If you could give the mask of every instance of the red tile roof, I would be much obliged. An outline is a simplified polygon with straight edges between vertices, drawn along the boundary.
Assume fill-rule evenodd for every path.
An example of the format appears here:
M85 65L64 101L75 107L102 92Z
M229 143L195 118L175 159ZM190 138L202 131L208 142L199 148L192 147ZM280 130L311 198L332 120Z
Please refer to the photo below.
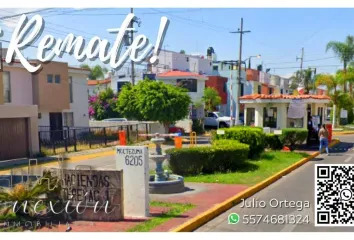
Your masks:
M167 71L169 72L165 72L158 75L158 77L205 77L205 76L195 73L191 72L179 71Z
M107 84L111 82L111 79L106 79L104 80L89 80L87 81L87 85L92 86L96 85Z
M246 100L265 99L317 99L322 100L320 99L326 100L330 100L330 98L329 96L321 95L288 95L276 94L272 95L258 94L254 94L250 95L246 95L239 98L242 100Z

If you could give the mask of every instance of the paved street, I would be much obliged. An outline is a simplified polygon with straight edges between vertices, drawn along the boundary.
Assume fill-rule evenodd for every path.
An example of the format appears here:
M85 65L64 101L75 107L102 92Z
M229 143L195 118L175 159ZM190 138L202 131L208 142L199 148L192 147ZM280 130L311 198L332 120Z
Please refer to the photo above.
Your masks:
M202 232L282 232L315 232L324 231L328 232L343 231L354 232L354 227L314 227L314 164L354 164L354 150L352 150L354 141L354 136L348 136L335 137L340 139L342 143L335 147L330 156L322 155L304 165L248 199L246 199L246 203L253 200L264 201L267 206L263 208L259 207L242 208L240 203L228 211L214 219L195 231ZM258 224L246 224L242 223L244 215L262 215L263 219L267 214L271 219L271 215L300 215L304 217L308 215L310 224L295 225L297 224L280 224L262 223L262 221ZM283 207L275 206L275 200L272 200L273 209L270 205L271 198L280 201L286 200L291 201L297 201L304 204L303 210L296 210L299 208ZM240 219L239 224L228 224L228 215L231 213L239 213ZM306 208L305 201L310 202L310 207Z

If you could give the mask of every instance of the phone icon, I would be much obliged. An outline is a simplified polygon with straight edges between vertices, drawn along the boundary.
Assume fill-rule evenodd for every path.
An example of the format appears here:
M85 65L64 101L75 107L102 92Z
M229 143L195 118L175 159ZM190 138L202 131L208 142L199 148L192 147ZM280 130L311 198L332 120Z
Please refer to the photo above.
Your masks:
M345 201L349 201L353 196L353 195L352 191L348 189L345 189L340 192L340 196L341 200Z
M228 224L237 224L239 221L239 215L236 213L231 213L228 217Z

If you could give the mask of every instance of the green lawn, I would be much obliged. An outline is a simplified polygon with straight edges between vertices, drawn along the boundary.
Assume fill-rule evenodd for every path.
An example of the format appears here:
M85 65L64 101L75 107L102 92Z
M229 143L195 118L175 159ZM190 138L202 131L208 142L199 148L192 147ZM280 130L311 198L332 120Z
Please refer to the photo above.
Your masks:
M128 232L148 232L156 227L169 220L173 218L177 217L181 215L185 212L193 208L195 206L191 204L170 203L158 202L154 202L154 201L150 203L150 206L165 207L169 207L170 209L169 211L159 216L153 218L147 221L137 225L134 227L128 230Z
M248 160L244 166L237 172L212 174L208 175L204 175L185 177L185 182L217 183L232 184L242 184L251 186L267 178L291 165L305 157L309 155L305 153L287 152L266 152L262 154L259 160Z

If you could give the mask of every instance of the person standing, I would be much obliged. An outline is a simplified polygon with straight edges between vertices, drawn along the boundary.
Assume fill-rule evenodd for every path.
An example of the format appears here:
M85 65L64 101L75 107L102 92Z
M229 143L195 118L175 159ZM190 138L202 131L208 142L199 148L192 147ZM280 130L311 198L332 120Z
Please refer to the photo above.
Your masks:
M320 142L319 151L321 155L322 149L324 147L325 147L327 155L329 155L328 144L328 132L326 128L325 124L323 124L321 129L319 130L318 134Z

